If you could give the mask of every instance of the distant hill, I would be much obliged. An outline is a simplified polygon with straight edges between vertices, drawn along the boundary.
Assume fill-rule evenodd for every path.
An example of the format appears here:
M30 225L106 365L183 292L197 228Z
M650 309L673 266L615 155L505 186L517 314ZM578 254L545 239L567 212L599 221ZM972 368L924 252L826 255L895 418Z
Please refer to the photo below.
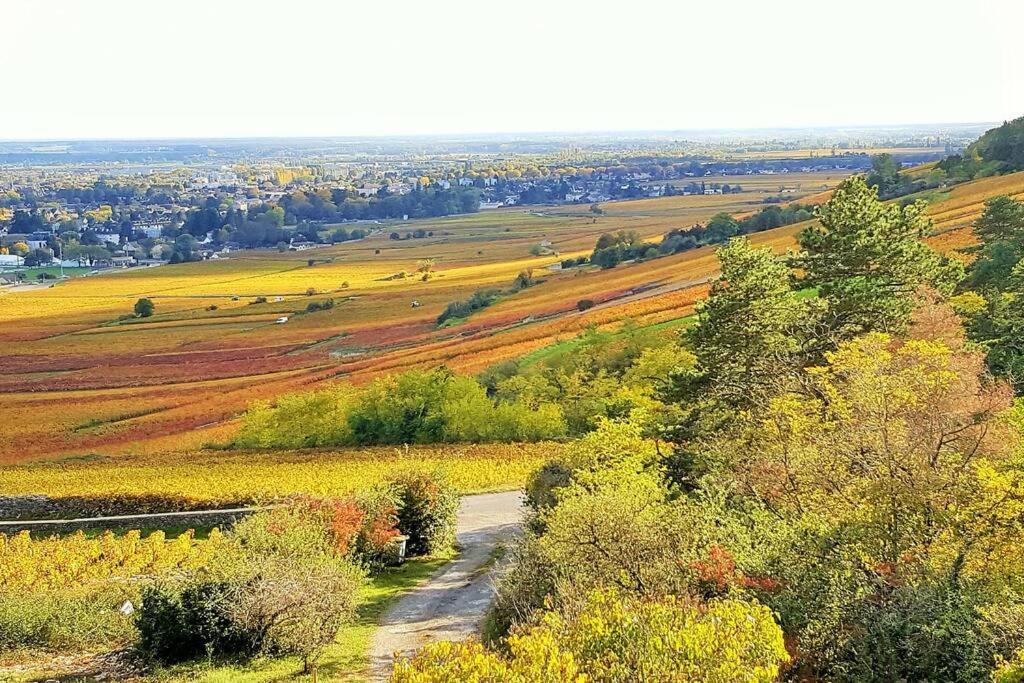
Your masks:
M969 145L962 155L953 155L939 163L939 167L951 177L968 179L1008 173L1024 170L1024 117L1020 117L988 131L977 140Z

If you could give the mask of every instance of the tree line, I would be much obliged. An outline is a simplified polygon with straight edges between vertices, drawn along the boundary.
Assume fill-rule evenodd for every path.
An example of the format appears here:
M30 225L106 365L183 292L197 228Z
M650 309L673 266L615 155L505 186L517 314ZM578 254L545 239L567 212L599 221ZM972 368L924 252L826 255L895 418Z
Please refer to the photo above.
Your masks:
M678 253L713 244L721 244L735 236L759 232L811 219L814 215L812 207L793 203L785 207L769 206L748 217L738 219L725 212L720 213L711 218L706 225L697 224L690 228L670 230L658 244L646 243L636 231L622 231L600 235L588 262L608 269L628 260L641 260Z

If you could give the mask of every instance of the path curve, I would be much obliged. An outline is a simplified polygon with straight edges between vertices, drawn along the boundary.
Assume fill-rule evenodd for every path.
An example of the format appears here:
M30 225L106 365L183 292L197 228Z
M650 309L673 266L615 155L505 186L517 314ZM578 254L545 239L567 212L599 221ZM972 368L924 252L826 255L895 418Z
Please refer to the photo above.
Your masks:
M457 538L460 552L457 558L440 569L422 584L400 598L385 614L370 646L371 680L386 680L396 652L406 655L428 643L440 640L461 640L476 633L494 594L490 562L493 549L500 543L509 541L519 530L524 514L521 491L465 496L458 511Z

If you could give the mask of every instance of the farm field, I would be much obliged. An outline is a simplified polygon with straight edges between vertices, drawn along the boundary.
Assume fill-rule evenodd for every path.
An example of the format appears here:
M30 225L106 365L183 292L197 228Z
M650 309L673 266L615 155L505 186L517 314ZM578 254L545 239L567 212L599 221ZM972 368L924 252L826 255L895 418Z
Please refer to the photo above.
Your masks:
M795 192L812 193L834 186L838 180L846 176L847 172L836 170L827 172L797 173L776 173L733 175L717 175L685 178L669 181L668 184L682 188L694 182L710 185L716 183L722 185L741 186L745 192L756 191L791 194Z
M0 434L0 464L94 455L117 456L189 452L231 438L234 417L251 402L340 380L362 384L382 374L443 363L459 372L475 373L500 360L522 356L570 339L590 325L613 326L627 316L646 326L689 316L717 269L712 247L607 270L550 268L562 258L589 253L600 233L631 229L652 240L672 228L687 227L723 211L741 215L754 212L785 183L801 182L789 196L794 201L821 201L842 177L838 173L740 177L743 194L678 196L603 204L601 216L582 206L502 209L439 219L384 223L367 239L299 252L238 252L227 259L127 271L75 279L46 289L0 293L0 340L6 351L0 362L0 419L20 427ZM1000 194L1024 196L1024 173L973 181L948 191L924 193L934 222L933 245L949 251L971 243L970 224L988 198ZM445 306L485 287L506 287L526 268L543 282L510 295L454 326L439 328L434 322ZM754 241L784 253L803 224L795 224L751 236ZM157 309L151 318L120 320L140 297L151 297ZM423 239L390 240L386 235L416 229L434 233ZM557 254L531 257L530 247L546 241ZM307 312L308 304L333 300L331 309ZM416 269L429 258L433 269L426 281ZM590 298L596 307L580 314L576 302Z
M817 158L830 156L833 148L816 148L814 149L773 150L747 150L736 154L742 158L783 159ZM905 155L941 154L945 152L945 147L938 146L936 147L889 147L849 148L837 149L837 153L876 155L886 153L896 155L900 154Z

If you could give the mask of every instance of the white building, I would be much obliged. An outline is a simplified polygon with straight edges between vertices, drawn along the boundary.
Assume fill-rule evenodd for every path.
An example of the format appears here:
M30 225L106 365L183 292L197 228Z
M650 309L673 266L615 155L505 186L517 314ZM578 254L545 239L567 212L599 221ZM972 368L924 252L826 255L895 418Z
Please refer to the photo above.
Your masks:
M160 237L164 228L169 225L169 223L149 222L139 223L133 225L133 230L141 231L148 237L153 238Z

